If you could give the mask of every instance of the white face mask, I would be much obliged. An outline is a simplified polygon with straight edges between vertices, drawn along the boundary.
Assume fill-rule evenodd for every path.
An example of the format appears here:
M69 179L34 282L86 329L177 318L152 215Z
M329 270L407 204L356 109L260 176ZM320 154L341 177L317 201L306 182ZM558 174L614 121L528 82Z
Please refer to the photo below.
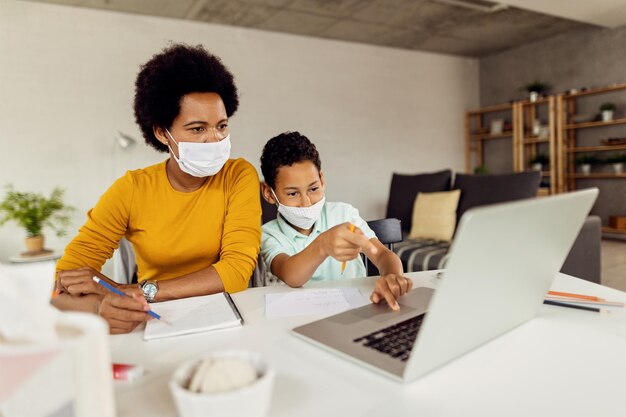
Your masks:
M214 175L220 171L230 156L231 144L229 135L222 140L218 142L197 143L193 142L177 142L166 128L166 132L178 147L179 156L178 159L170 146L170 150L182 171L195 177L206 177Z
M284 219L292 225L306 230L311 228L319 218L320 214L325 202L325 195L319 202L307 207L296 207L286 206L280 203L272 188L272 193L278 204L278 212L282 215Z

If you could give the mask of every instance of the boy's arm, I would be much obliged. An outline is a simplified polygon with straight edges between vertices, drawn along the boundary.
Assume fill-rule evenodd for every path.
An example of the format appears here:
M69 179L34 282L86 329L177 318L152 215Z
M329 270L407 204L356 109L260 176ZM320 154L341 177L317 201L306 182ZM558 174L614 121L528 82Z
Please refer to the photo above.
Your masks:
M399 306L396 300L401 296L411 290L412 286L412 280L402 276L403 272L402 262L396 254L391 251L376 238L372 238L370 242L378 249L376 253L370 253L366 248L364 251L366 255L374 264L380 272L381 276L377 279L375 287L370 297L373 303L378 303L384 299L392 309L397 310Z
M360 251L366 249L371 253L377 253L378 251L373 242L367 239L359 229L354 232L350 231L350 223L342 223L322 233L308 246L300 252L292 256L282 253L275 256L272 261L270 267L272 273L291 287L299 287L305 284L313 275L319 266L330 256L340 262L349 261L359 256Z

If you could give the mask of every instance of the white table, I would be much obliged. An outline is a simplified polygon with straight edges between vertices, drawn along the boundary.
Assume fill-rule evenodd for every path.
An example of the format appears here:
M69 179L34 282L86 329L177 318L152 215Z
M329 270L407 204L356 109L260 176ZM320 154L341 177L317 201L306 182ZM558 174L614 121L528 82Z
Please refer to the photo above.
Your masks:
M320 316L303 316L269 320L264 317L264 293L292 290L284 286L249 289L233 296L247 323L241 328L181 337L143 342L140 329L128 335L110 336L113 362L142 364L147 371L142 379L132 383L115 383L118 416L122 417L139 416L177 416L167 384L172 372L181 361L218 349L245 349L261 352L277 373L269 416L425 416L601 416L623 415L626 392L626 313L603 314L544 305L536 318L412 383L402 385L288 334L293 327L315 320ZM625 293L559 273L553 285L554 290L592 294L626 302ZM375 278L336 281L307 287L357 287L368 297ZM417 286L437 286L433 271L408 274Z

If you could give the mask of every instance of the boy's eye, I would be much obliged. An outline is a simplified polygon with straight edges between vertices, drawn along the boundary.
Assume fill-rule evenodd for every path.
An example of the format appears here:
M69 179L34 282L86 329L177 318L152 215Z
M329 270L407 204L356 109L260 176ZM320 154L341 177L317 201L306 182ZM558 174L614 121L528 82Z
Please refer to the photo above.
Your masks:
M288 192L287 195L289 197L295 197L297 194L297 192Z

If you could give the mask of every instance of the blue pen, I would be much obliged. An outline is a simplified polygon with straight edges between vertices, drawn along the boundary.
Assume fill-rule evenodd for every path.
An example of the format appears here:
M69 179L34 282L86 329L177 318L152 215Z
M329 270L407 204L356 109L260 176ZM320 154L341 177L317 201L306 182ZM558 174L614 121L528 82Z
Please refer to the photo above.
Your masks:
M94 281L107 289L112 292L116 294L124 297L128 297L128 295L116 288L111 285L105 281L95 276L93 278ZM161 320L161 316L154 312L150 310L146 312L146 313L159 320Z

